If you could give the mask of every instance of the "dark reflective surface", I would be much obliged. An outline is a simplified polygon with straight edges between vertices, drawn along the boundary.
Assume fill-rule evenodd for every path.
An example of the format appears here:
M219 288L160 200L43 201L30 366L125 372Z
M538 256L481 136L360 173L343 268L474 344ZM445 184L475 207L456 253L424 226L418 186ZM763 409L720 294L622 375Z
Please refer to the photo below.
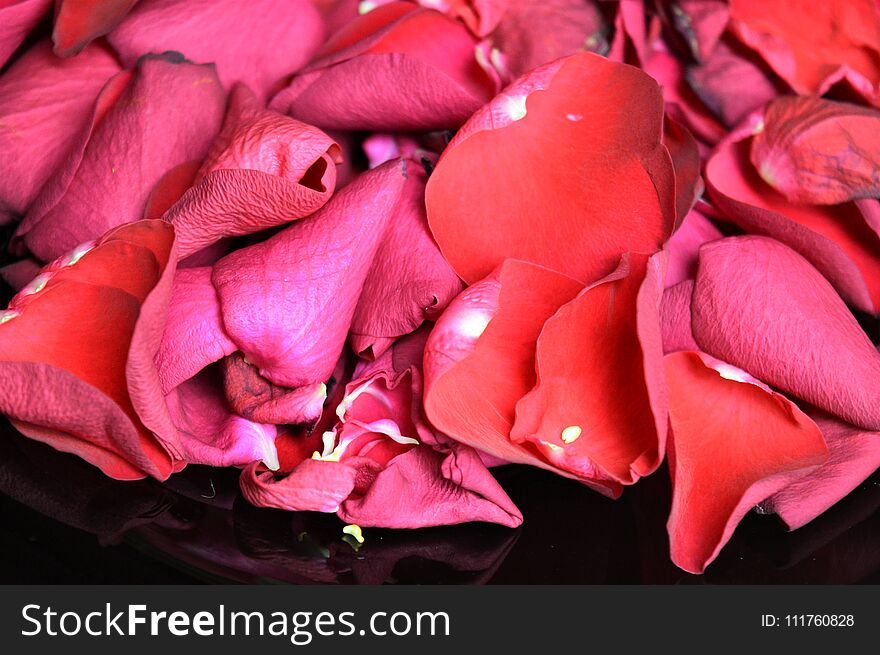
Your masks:
M578 484L535 469L508 466L495 473L527 519L518 531L482 523L412 531L365 529L366 542L357 550L342 539L342 524L335 516L256 509L239 498L236 471L192 467L163 485L153 481L115 482L80 460L21 437L4 421L0 441L0 513L2 517L0 583L124 583L253 582L396 584L573 583L723 584L738 583L880 583L880 473L874 476L820 519L796 532L788 534L774 516L749 515L719 558L702 577L685 574L669 562L665 528L670 496L665 470L628 489L619 501L610 501Z

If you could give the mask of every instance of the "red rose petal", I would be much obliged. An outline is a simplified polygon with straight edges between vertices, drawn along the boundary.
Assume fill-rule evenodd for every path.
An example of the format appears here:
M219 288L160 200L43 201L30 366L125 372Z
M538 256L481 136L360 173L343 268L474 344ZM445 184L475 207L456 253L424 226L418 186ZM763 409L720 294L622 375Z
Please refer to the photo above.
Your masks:
M543 265L587 283L610 273L625 250L649 254L657 250L672 229L674 180L670 158L661 141L663 105L658 86L642 72L586 53L563 60L545 90L536 90L526 97L505 92L473 117L445 152L428 182L426 195L429 223L439 246L458 274L470 284L483 278L509 256ZM506 105L512 121L498 129L491 129L502 105Z
M700 573L713 561L744 515L753 507L823 462L828 454L821 433L814 423L791 402L761 385L736 376L736 370L695 352L680 352L665 356L669 387L670 419L669 461L673 485L673 502L668 524L672 561L687 572Z
M56 54L65 57L77 54L94 39L110 32L128 13L139 0L56 0L55 22L53 36Z

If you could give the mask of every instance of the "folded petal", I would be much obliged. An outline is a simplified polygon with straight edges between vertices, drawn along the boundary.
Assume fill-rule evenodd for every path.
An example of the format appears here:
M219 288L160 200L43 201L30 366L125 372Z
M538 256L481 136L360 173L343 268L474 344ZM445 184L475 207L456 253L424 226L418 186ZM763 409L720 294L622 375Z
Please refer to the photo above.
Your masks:
M658 3L658 8L664 21L669 25L681 48L687 52L694 61L701 62L711 57L719 40L724 32L729 18L729 3L725 0L674 0L668 3Z
M457 128L497 91L493 75L479 64L475 55L477 41L463 25L438 12L401 1L375 8L348 24L327 41L315 61L292 80L291 84L273 99L271 107L308 123L334 129L383 129L413 130Z
M451 303L432 330L425 349L425 412L431 424L454 439L506 461L529 464L554 471L568 477L576 477L573 473L555 466L529 444L520 444L510 440L510 433L516 419L516 403L535 386L535 347L544 323L564 304L575 298L582 288L577 281L539 266L515 260L508 260L491 276L468 288ZM584 480L610 495L620 493L619 483Z
M277 432L275 426L251 421L234 414L226 403L220 372L216 367L208 367L171 391L165 398L171 417L179 434L181 454L187 463L221 467L230 466L241 466L260 462L274 469L278 469L278 457L274 443Z
M507 258L520 259L551 268L588 284L611 272L624 252L654 253L671 231L674 218L674 173L669 155L662 143L663 101L656 83L637 69L588 54L579 54L538 69L512 85L472 117L443 154L428 183L426 194L429 224L440 249L459 275L469 284L483 278Z
M174 435L156 435L149 417L142 417L138 367L145 354L152 360L150 326L163 320L159 305L169 286L174 262L173 229L165 223L146 221L116 229L98 242L53 263L15 297L0 319L0 365L8 382L0 396L0 411L8 415L29 436L87 459L113 478L130 479L150 475L164 480L175 468Z
M141 218L152 189L167 171L182 163L203 158L220 126L225 97L212 67L192 65L174 54L143 57L134 73L122 73L109 82L98 102L92 121L81 144L69 151L67 158L36 199L17 233L36 256L45 260L52 259L81 242L98 237L112 227Z
M0 5L0 69L4 66L10 57L17 49L45 15L49 12L51 5L51 0L8 0Z
M669 459L673 488L672 508L667 525L673 562L688 572L701 573L716 557L744 515L754 506L821 464L827 456L827 450L819 428L791 402L740 370L696 352L679 352L665 356L669 390L670 426Z
M802 257L781 243L765 237L747 236L723 239L702 246L692 305L694 337L703 351L748 371L771 385L859 426L874 430L880 429L880 355L830 284Z
M249 503L258 507L267 507L295 511L335 512L353 490L357 471L355 467L332 462L308 459L295 468L293 472L281 479L276 479L272 472L264 470L255 462L244 469L240 482L242 494Z
M0 166L4 172L0 180L0 225L24 214L44 184L66 157L68 150L76 143L81 129L90 118L97 96L108 79L119 72L120 68L111 52L98 45L87 48L76 58L61 60L52 53L50 41L42 41L29 50L0 77Z
M715 149L704 168L707 187L713 200L725 215L747 231L770 236L786 244L808 259L834 286L846 301L862 311L873 313L880 311L880 238L866 222L859 207L854 203L826 206L807 205L791 203L762 179L749 160L752 137L762 130L763 119L760 114L753 114Z
M241 353L235 353L223 359L224 385L226 397L233 410L238 414L250 420L262 423L298 425L303 424L313 426L321 416L324 404L327 397L327 386L323 381L293 389L275 385L261 375L255 366L247 361Z
M428 318L438 315L462 289L462 283L441 254L428 229L424 203L425 173L423 167L407 160L407 176L398 207L389 223L366 280L351 323L352 346L357 353L374 357L381 355L396 338L414 331Z
M309 218L298 221L264 242L238 250L220 260L214 267L213 281L219 295L225 328L231 338L265 378L278 385L292 388L327 381L339 357L362 289L389 220L395 213L406 183L406 163L399 159L363 174L336 194L321 210Z
M873 94L880 77L880 14L874 0L849 0L845 2L816 3L809 0L793 0L783 3L764 2L760 0L732 0L730 30L745 44L759 53L772 68L800 95L820 95L827 91L829 81L843 69L849 69L866 79Z
M186 380L194 376L205 367L236 351L237 347L226 334L223 328L218 297L211 281L212 269L208 267L178 269L174 281L167 316L160 347L156 357L156 364L164 393L168 393Z
M788 485L764 503L764 508L777 514L792 531L810 522L846 496L880 467L880 434L857 428L815 409L809 413L822 432L829 449L829 459L812 472Z
M615 272L583 290L575 299L564 305L544 324L537 342L537 385L516 404L516 419L510 435L515 443L530 444L553 464L580 477L631 484L658 468L665 451L667 416L658 313L663 282L663 255L650 259L646 256L626 255Z
M181 253L184 258L226 236L241 236L307 216L323 206L333 193L336 183L336 164L340 159L340 148L331 138L318 129L272 111L264 110L262 105L245 86L234 87L223 128L195 178L193 186L163 217L174 224L179 236Z
M300 0L141 0L137 5L109 36L108 40L118 53L124 65L131 66L144 54L177 51L195 63L215 63L221 83L229 90L238 81L253 87L264 100L282 78L298 70L312 58L324 40L324 28L320 15L311 1Z
M57 0L53 36L56 54L63 57L74 56L94 39L110 32L128 13L139 0Z
M880 162L880 112L853 104L834 102L818 98L782 97L770 103L763 111L764 127L751 140L751 161L764 181L782 194L791 203L829 205L856 199L880 196L880 178L876 175Z

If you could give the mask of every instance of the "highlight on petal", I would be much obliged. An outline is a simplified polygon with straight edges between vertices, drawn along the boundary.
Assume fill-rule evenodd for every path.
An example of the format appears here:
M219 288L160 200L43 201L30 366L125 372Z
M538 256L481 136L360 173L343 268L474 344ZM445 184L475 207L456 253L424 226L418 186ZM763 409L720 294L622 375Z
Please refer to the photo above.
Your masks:
M668 455L673 488L672 508L667 525L673 562L687 572L700 573L713 561L730 538L737 524L750 509L823 463L827 456L827 449L819 428L790 401L737 369L697 352L677 352L664 357L669 388L670 432Z
M55 23L52 37L55 45L55 52L58 56L65 57L76 55L94 39L107 34L125 17L138 0L56 0Z
M264 242L238 250L221 259L214 267L213 282L219 294L225 330L263 377L278 385L293 388L326 381L338 360L365 281L390 219L396 210L406 184L405 169L401 161L393 161L363 174L336 194L320 211L306 219L298 221Z
M524 84L515 82L489 105L477 112L445 151L427 184L426 198L429 224L441 251L459 275L469 284L483 278L507 258L520 259L551 268L588 284L611 272L625 251L649 254L656 251L671 231L674 219L674 172L668 152L662 142L663 102L658 85L641 71L588 54L578 54L533 72L526 79L535 81L528 96L510 95ZM496 128L501 104L516 101L523 111Z
M766 127L762 115L753 114L718 146L706 163L705 174L708 189L713 200L726 216L747 231L772 237L794 249L808 260L828 279L847 302L866 313L880 312L880 236L870 227L856 203L823 206L796 204L789 201L764 181L749 160L752 137Z
M213 67L194 65L173 54L143 57L134 72L123 73L111 80L103 91L81 144L70 151L64 163L43 189L17 232L34 255L44 260L52 259L79 243L99 236L112 227L140 219L152 189L165 173L182 163L203 158L220 126L225 99Z
M404 158L401 165L405 167L406 178L399 202L376 253L373 264L368 274L351 323L351 338L353 350L363 356L378 357L400 336L413 332L426 320L439 314L462 289L462 283L441 254L428 229L424 203L426 175L422 166Z
M0 6L0 69L4 66L10 57L24 41L27 36L50 10L52 0L8 0Z
M68 151L77 141L81 129L90 118L98 95L105 83L121 70L112 53L102 46L90 46L74 59L60 59L53 54L49 41L41 41L25 53L0 77L0 162L4 174L0 178L0 225L24 214L44 184L63 161Z
M180 243L181 256L185 257L227 236L241 236L298 219L313 213L327 202L336 186L336 165L341 159L339 146L327 135L318 129L272 111L266 110L249 89L239 84L233 89L223 128L198 172L192 186L163 217L175 225Z
M880 354L830 284L801 256L781 243L765 237L746 236L722 239L702 246L694 290L692 325L695 339L703 351L750 372L767 383L861 427L873 430L880 430Z
M871 94L875 94L880 75L880 14L874 0L853 0L817 3L810 0L790 0L783 3L765 2L761 0L732 0L730 30L745 44L756 51L800 95L822 95L842 71L857 75L868 84Z
M0 409L27 435L63 451L77 454L116 479L134 479L149 475L164 480L176 467L174 444L164 435L160 439L145 425L138 411L137 385L132 386L132 364L145 346L142 324L157 320L149 314L173 271L173 228L156 221L137 223L114 230L98 242L56 261L13 299L0 326L0 367L7 382L0 392Z
M585 479L609 480L622 484L632 484L658 467L665 451L667 421L661 340L657 323L663 276L661 256L657 258L626 254L616 272L585 288L576 298L561 307L544 325L537 340L536 362L537 382L534 388L517 402L511 438L515 443L530 445L554 465Z
M215 63L221 83L229 90L237 82L248 84L264 101L282 78L302 68L318 50L324 38L324 28L320 15L312 2L303 0L143 0L107 38L125 65L130 67L144 54L177 51L196 63Z
M846 496L880 467L880 434L855 427L817 410L807 411L822 432L829 449L829 459L814 471L795 481L774 495L763 504L764 508L777 514L792 531L810 522Z
M764 181L782 194L791 203L829 205L861 198L880 196L880 177L876 174L880 163L880 112L853 104L834 102L818 98L782 97L768 104L763 113L764 127L751 141L751 161Z
M403 2L394 2L379 7L357 18L331 37L324 45L315 61L293 78L289 86L273 99L270 107L311 124L331 129L421 130L457 128L498 90L494 77L481 67L476 56L477 41L463 25L439 12Z

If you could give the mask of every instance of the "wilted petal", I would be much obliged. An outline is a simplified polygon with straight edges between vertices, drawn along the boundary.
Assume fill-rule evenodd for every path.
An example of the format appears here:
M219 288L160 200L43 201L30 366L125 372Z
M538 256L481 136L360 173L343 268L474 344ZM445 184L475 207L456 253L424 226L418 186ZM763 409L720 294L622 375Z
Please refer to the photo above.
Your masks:
M294 469L292 473L281 479L276 479L271 471L263 470L256 462L250 465L243 471L240 483L242 494L247 501L258 507L267 507L295 511L335 512L343 501L349 496L354 488L357 471L355 467L337 463L307 459Z
M754 114L717 147L706 164L705 173L707 185L713 200L725 215L747 231L770 236L798 251L830 281L847 302L866 312L875 313L880 309L880 238L867 224L858 206L853 203L829 206L814 206L790 203L762 179L749 160L751 138L762 129L763 120L760 114Z
M827 456L827 449L818 427L791 402L740 370L696 352L678 352L666 356L670 417L669 461L673 487L673 502L668 524L671 554L674 563L688 572L701 573L716 557L744 515L754 506L821 464Z
M540 264L588 284L611 272L625 251L654 253L671 231L674 218L674 173L669 155L662 143L663 103L658 86L648 76L631 67L613 63L593 54L575 55L535 71L514 84L473 116L446 150L428 182L426 194L429 224L441 250L458 274L469 284L483 278L508 257Z
M782 194L792 203L828 205L863 198L880 196L880 177L876 171L880 166L880 112L848 103L840 103L817 98L784 97L771 102L763 111L764 124L751 141L751 161L764 181Z
M99 99L88 142L70 151L65 162L39 195L17 233L36 256L45 260L52 259L79 243L99 236L109 228L141 218L152 189L165 173L179 164L204 157L220 126L225 97L211 66L195 66L171 54L143 57L134 73L122 73L110 81Z
M244 82L265 99L282 78L298 70L310 60L324 40L324 27L320 16L312 2L304 0L141 0L137 6L107 38L119 54L124 65L131 66L144 54L177 51L196 63L214 63L222 83L228 90L237 82Z
M87 48L76 58L60 59L51 52L51 42L43 41L31 48L0 77L0 168L4 172L0 179L0 225L24 214L44 184L63 161L68 151L77 141L83 128L91 116L98 94L109 78L119 72L120 68L111 52L98 45Z
M702 246L692 305L694 337L703 351L748 371L774 386L861 427L880 430L880 355L833 288L803 257L779 242L764 237L744 236L716 241Z
M176 225L182 257L186 257L225 236L240 236L285 223L311 214L324 205L333 193L336 183L336 164L340 159L340 147L328 136L318 129L272 111L266 110L246 87L239 85L232 91L229 109L221 132L195 178L193 186L163 217ZM165 180L167 186L177 186L176 182Z

